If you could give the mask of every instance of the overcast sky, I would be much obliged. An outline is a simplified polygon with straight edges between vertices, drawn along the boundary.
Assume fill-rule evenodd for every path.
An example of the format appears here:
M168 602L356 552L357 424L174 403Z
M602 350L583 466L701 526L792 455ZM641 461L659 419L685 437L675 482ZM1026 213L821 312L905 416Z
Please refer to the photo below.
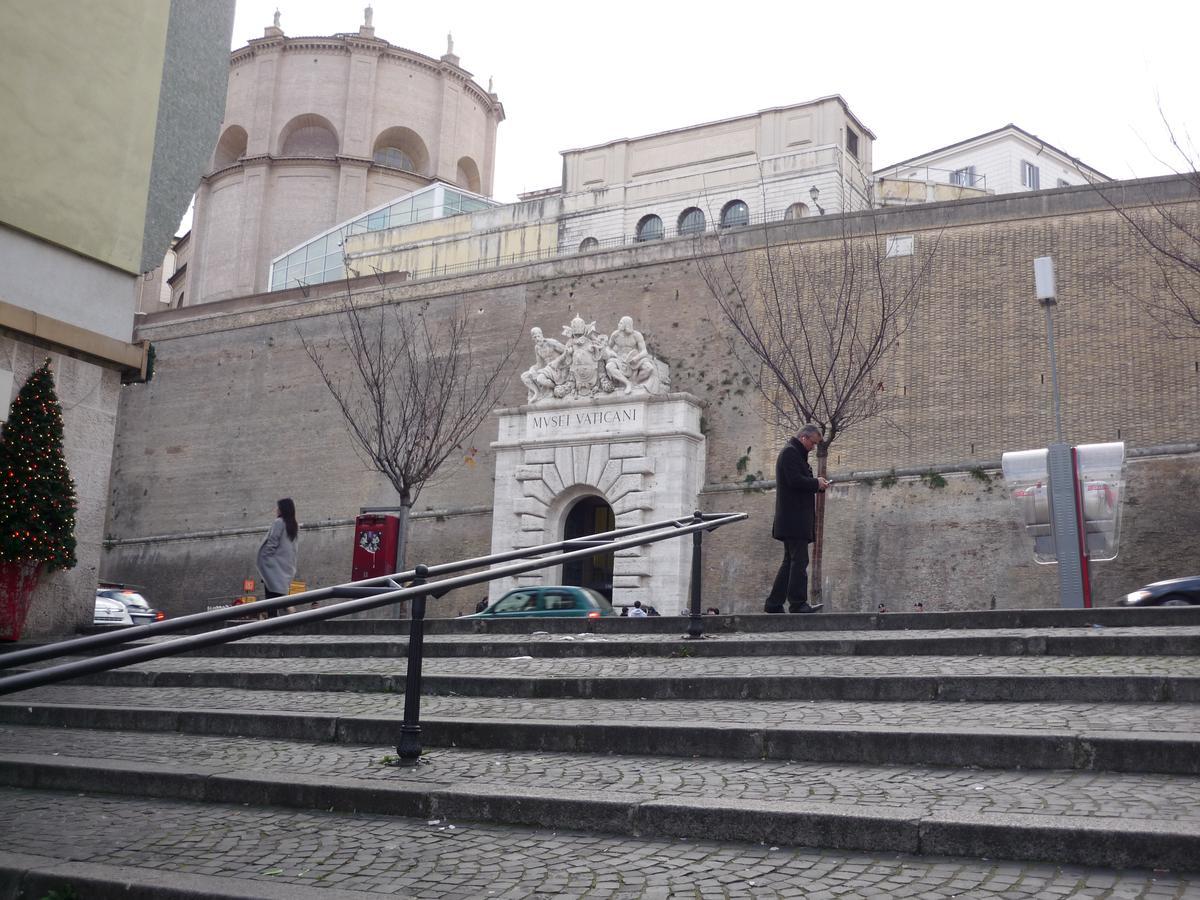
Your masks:
M451 31L461 64L484 87L491 76L508 118L500 125L494 197L511 202L519 192L558 185L561 178L560 151L839 94L876 137L874 159L878 168L1013 122L1115 179L1166 173L1173 158L1157 108L1158 100L1179 132L1188 128L1200 144L1200 96L1196 88L1200 6L1195 0L1124 2L906 2L902 3L726 2L599 0L593 3L459 0L445 4L378 0L373 4L376 37L435 58L446 52L446 34ZM285 35L302 36L358 30L366 3L332 0L238 0L232 47L261 36L278 5Z

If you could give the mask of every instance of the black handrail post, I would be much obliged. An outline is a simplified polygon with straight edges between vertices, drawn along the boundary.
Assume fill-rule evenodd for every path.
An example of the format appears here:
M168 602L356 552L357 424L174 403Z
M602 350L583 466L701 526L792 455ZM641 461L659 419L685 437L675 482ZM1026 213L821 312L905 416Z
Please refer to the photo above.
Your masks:
M423 636L427 594L423 592L412 599L408 647L408 656L405 691L404 715L397 751L400 765L406 766L417 765L422 754L420 720L420 708L423 650ZM414 570L416 577L412 586L427 584L428 567L419 564Z
M692 533L692 551L690 597L691 604L689 625L686 639L695 640L703 638L703 629L701 613L701 592L702 546L703 530L698 530ZM696 523L702 521L702 513L698 509L694 514Z

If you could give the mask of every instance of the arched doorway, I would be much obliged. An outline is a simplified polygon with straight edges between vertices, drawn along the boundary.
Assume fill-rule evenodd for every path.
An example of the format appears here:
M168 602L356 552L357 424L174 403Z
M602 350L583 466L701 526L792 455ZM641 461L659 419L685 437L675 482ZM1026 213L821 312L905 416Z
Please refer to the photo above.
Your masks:
M579 500L568 512L564 527L564 541L615 530L615 518L612 508L602 497L588 496ZM608 551L563 563L562 584L586 587L598 591L611 602L614 559L614 552Z

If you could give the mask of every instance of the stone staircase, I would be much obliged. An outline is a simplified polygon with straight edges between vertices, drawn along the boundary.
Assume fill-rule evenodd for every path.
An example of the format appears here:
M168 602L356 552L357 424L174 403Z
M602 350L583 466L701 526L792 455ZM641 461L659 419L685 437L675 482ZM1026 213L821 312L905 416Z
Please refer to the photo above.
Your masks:
M362 897L384 893L423 897L994 896L1200 896L1200 608L861 615L705 617L706 640L686 642L682 618L529 621L429 620L421 732L427 751L416 767L392 767L402 717L407 622L348 620L145 663L0 699L0 897L39 897L70 886L80 897Z

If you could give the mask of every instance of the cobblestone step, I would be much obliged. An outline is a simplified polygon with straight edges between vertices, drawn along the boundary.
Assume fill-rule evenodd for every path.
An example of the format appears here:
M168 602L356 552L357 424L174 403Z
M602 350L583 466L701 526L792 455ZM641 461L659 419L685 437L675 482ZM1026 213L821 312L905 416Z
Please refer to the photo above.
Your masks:
M943 704L895 703L803 703L775 702L708 704L693 702L520 701L471 698L428 698L423 702L422 735L425 745L485 748L493 750L652 754L665 756L919 764L997 768L1064 769L1200 774L1200 706L1189 704L1165 709L1151 705L1094 704L1078 707L1062 704ZM395 742L402 717L403 697L387 695L58 686L27 691L0 705L0 721L10 724L155 731L368 744Z
M709 657L586 657L536 658L516 653L505 657L439 657L425 661L423 685L427 694L504 697L551 698L734 700L922 700L941 701L1200 702L1200 656L972 657L831 656ZM201 687L271 690L403 692L406 660L377 658L236 659L173 656L78 679L80 683L125 687Z
M878 850L860 852L812 849L739 836L727 841L584 833L574 830L482 824L447 818L412 819L378 816L8 789L0 791L0 826L7 837L0 859L0 880L21 896L40 897L68 885L85 898L153 898L163 900L202 897L351 900L380 894L470 900L483 898L580 897L620 900L711 897L832 899L838 897L1103 898L1182 898L1200 892L1200 881L1193 874L915 855Z
M557 634L536 630L532 633L488 636L435 634L425 638L424 658L500 658L517 654L546 658L647 656L742 657L779 656L905 656L958 655L1021 656L1200 656L1200 627L1146 627L1139 628L1033 629L1002 629L984 634L966 629L803 633L716 634L703 641L689 641L681 634L606 635L585 633ZM284 635L250 639L190 652L187 657L260 658L405 658L409 642L395 636L367 637L348 635Z

